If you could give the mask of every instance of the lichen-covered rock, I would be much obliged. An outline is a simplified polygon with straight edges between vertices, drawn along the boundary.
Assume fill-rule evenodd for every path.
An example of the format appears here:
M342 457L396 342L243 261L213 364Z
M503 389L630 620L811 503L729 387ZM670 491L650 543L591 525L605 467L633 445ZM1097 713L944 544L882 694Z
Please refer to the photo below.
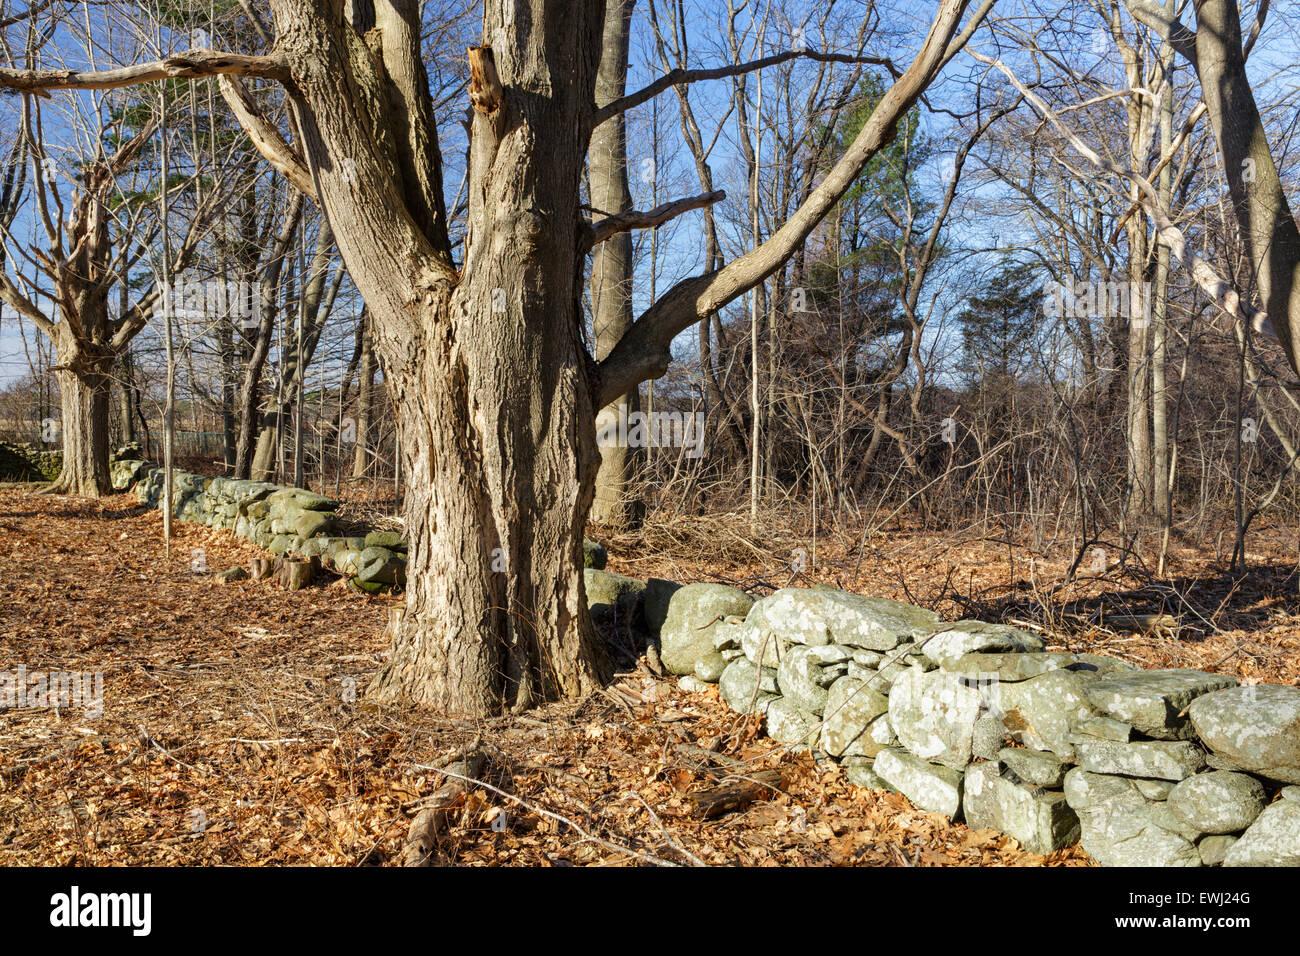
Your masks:
M1217 835L1231 834L1245 829L1253 823L1265 806L1265 790L1259 781L1245 774L1220 771L1212 771L1190 777L1177 784L1168 794L1168 805L1173 814L1185 824L1206 834Z
M1043 640L1033 633L1008 626L972 620L963 620L950 624L941 625L937 632L923 639L921 646L923 653L936 664L954 663L966 655L973 653L1038 652L1044 650Z
M1073 741L1079 766L1088 772L1115 775L1180 781L1205 767L1204 751L1193 741L1139 741L1126 743L1074 736Z
M659 578L649 578L643 593L643 606L646 625L651 634L659 634L667 617L671 597L683 586L675 582Z
M1266 807L1252 825L1226 853L1222 864L1229 867L1246 866L1300 866L1300 803L1281 799Z
M695 673L703 679L708 679L697 672L697 666L704 664L706 672L716 672L719 677L727 664L715 642L720 627L725 629L727 617L744 617L754 603L750 595L722 584L696 583L681 588L672 595L666 617L659 632L661 661L667 670L678 675ZM587 574L609 573L588 571Z
M591 614L598 617L612 615L617 611L620 617L627 618L633 613L638 599L645 586L643 582L629 577L597 569L584 569L584 582L588 605Z
M783 588L757 602L747 617L742 646L748 658L764 666L777 666L789 645L822 646L832 643L870 650L890 650L903 642L927 635L940 625L936 614L898 602L837 591Z
M777 697L768 704L766 712L766 726L768 736L779 743L812 746L816 744L820 731L820 721L817 716L801 710L785 697Z
M836 680L830 687L824 711L821 738L821 748L833 756L857 756L874 757L881 748L868 733L870 725L888 713L889 703L886 697L865 683L852 677L844 676Z
M825 711L829 688L838 678L846 673L849 656L845 648L835 645L811 646L794 645L790 647L777 669L777 681L779 692L801 710L820 715Z
M1026 680L1056 670L1072 666L1078 663L1075 655L1061 652L971 652L954 659L948 658L940 665L944 670L965 675L970 679L985 681L1014 682Z
M1108 675L1086 686L1085 694L1092 705L1103 714L1131 724L1138 732L1158 739L1175 740L1190 739L1194 733L1186 715L1187 706L1204 694L1237 685L1237 681L1232 677L1192 670L1164 669Z
M776 669L762 669L743 656L729 662L718 681L719 694L732 710L742 714L766 711L768 704L777 697Z
M404 587L406 582L406 560L388 549L377 547L368 547L360 554L356 576L360 583L377 584Z
M376 530L366 534L364 538L364 548L382 548L394 552L404 554L408 552L408 546L400 532Z
M1197 848L1204 866L1214 866L1222 863L1231 847L1239 840L1236 836L1220 835L1213 835L1205 837L1197 843Z
M1004 748L998 752L998 758L1005 767L1021 780L1030 785L1054 789L1059 788L1063 785L1066 768L1062 761L1050 752L1011 748Z
M904 795L918 808L955 818L961 810L964 774L949 767L930 763L905 750L887 747L878 754L873 764L873 770L890 788Z
M1063 669L1023 681L997 685L997 700L1004 725L1013 739L1027 748L1050 751L1068 761L1074 758L1074 746L1070 743L1071 725L1097 715L1083 692L1085 685L1096 678L1094 674Z
M1027 852L1045 854L1078 843L1080 826L1077 814L1068 806L1063 793L1050 791L1020 782L1000 770L997 762L986 762L971 766L966 772L963 803L966 824L973 829L993 829L1013 836Z
M889 711L890 723L902 746L919 757L961 771L971 762L974 727L981 714L981 695L979 690L966 684L960 676L941 671L925 672L913 667L895 680L889 694Z
M1132 725L1109 717L1093 717L1075 723L1070 727L1074 733L1096 738L1121 742L1126 742L1131 739L1133 730Z
M584 539L583 546L583 567L603 571L606 567L608 558L607 551L604 546L596 542Z
M1202 865L1200 855L1195 845L1177 833L1162 827L1157 821L1156 805L1145 799L1130 780L1120 777L1095 774L1076 768L1067 773L1064 792L1069 805L1080 818L1080 844L1101 866L1176 866L1193 867Z
M846 777L850 784L870 789L887 790L891 789L888 784L874 771L874 761L868 758L860 757L847 757L844 762Z
M1225 758L1233 766L1283 783L1300 784L1300 688L1277 685L1258 684L1218 691L1198 698L1189 705L1189 717L1198 737L1218 757Z

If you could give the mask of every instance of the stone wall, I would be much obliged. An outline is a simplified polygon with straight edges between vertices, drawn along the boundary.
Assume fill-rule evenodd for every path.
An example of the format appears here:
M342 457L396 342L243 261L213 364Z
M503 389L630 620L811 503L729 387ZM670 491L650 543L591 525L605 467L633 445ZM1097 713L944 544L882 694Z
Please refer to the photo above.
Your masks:
M823 587L782 589L758 601L726 585L604 582L607 572L587 571L589 593L638 594L645 626L658 637L661 663L689 688L713 682L732 710L765 715L768 736L779 743L812 749L841 762L852 783L901 792L920 808L1011 835L1029 852L1048 853L1078 842L1101 865L1300 865L1300 687L1239 684L1233 677L1191 670L1141 670L1107 656L1047 651L1039 635L1012 627L973 621L945 622L921 608Z
M216 477L211 478L173 470L174 516L182 521L228 530L274 554L319 559L322 565L351 579L358 588L371 593L405 587L407 545L398 532L371 530L363 534L341 534L336 501L310 491L268 483ZM142 460L119 459L109 467L115 490L135 490L139 502L154 507L162 507L164 471Z
M815 751L842 763L851 783L900 792L922 809L1009 834L1030 852L1047 853L1078 843L1102 866L1300 865L1300 688L1280 685L1241 685L1232 677L1192 670L1142 670L1105 655L1048 651L1039 635L1013 627L969 620L946 623L924 608L824 587L781 589L759 600L727 585L638 580L606 571L605 548L584 543L585 585L592 614L646 630L662 664L689 689L713 683L733 711L764 714L768 736L780 743ZM315 557L368 592L405 586L406 545L396 532L341 535L335 501L303 489L175 472L176 518L231 531L273 553ZM114 488L134 488L141 504L161 505L163 471L143 461L125 459L111 464Z
M13 482L29 482L52 481L58 477L62 466L62 452L42 450L30 444L15 444L7 442L0 442L0 481Z

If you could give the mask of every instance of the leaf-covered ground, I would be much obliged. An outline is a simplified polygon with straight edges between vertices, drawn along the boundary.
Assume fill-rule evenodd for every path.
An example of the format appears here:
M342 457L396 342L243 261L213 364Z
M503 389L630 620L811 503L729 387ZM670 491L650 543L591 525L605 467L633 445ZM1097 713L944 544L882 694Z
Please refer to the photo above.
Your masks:
M639 665L585 701L479 723L441 719L423 712L370 705L363 690L386 650L387 603L335 585L290 593L267 581L219 585L210 573L249 562L258 552L227 533L178 523L170 560L163 553L160 516L124 494L92 503L0 489L0 670L103 672L103 714L97 718L76 708L0 710L0 864L280 864L379 865L397 862L410 821L445 778L436 768L476 740L489 757L482 783L456 811L441 859L471 865L636 865L655 862L768 865L1028 865L1088 863L1078 849L1045 858L1023 853L1003 835L969 830L913 808L903 797L849 786L836 766L774 748L753 721L731 714L713 693L687 695ZM823 580L960 613L977 610L1041 627L1054 644L1100 650L1144 664L1206 667L1244 677L1294 683L1297 677L1297 584L1294 562L1267 564L1236 586L1190 550L1177 556L1171 571L1183 632L1161 636L1110 633L1087 623L1099 600L1145 608L1154 598L1122 572L1045 598L1069 560L1009 563L1006 549L975 538L898 532L858 553L858 540L822 541L800 583ZM710 548L686 559L695 547L669 521L650 534L611 542L611 568L643 576L728 580L762 592L789 579L784 543L769 535L766 554L745 540L709 536ZM739 760L754 770L781 769L784 792L709 821L693 815L689 795L720 785ZM191 567L196 549L204 551L206 574Z

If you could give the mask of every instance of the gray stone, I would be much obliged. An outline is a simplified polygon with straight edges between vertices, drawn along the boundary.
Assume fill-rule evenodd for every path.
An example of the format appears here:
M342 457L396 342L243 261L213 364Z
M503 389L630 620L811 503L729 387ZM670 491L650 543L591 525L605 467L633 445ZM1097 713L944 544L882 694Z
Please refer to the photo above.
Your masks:
M846 676L838 679L830 687L824 713L821 737L821 748L833 756L854 755L874 757L881 749L867 733L869 726L888 712L889 703L886 697L858 680Z
M817 716L801 710L786 697L777 697L768 704L766 715L766 726L768 736L779 743L812 746L816 744L820 731L820 721Z
M249 577L248 573L244 568L236 566L220 572L213 576L220 583L225 584L245 579Z
M1108 717L1097 717L1080 721L1072 726L1072 731L1077 734L1120 742L1128 742L1132 736L1133 728L1131 724Z
M924 639L921 651L936 664L955 663L965 655L976 652L1042 652L1044 645L1042 639L1030 632L1004 625L994 624L973 620L964 620L949 624L943 625L939 631Z
M745 617L754 602L745 592L720 584L694 583L678 589L671 597L666 618L659 632L661 661L667 670L677 675L693 673L704 678L696 666L703 663L707 672L715 672L720 676L727 663L721 656L715 640L721 627L725 632L726 618L732 616Z
M852 784L865 788L881 790L890 790L889 785L874 771L873 760L861 757L850 757L845 759L844 764L847 779Z
M1109 656L1090 653L1078 653L1077 662L1072 669L1081 671L1089 670L1101 675L1107 675L1116 672L1132 671L1138 669L1133 665Z
M1300 688L1277 685L1259 684L1219 691L1199 698L1189 706L1189 716L1198 736L1213 753L1239 768L1283 783L1300 784Z
M1214 866L1222 863L1228 852L1238 840L1236 836L1218 835L1211 835L1204 838L1198 842L1197 846L1202 862L1205 866Z
M1067 760L1074 758L1074 747L1069 741L1071 725L1097 715L1082 692L1086 684L1095 679L1094 675L1063 669L1021 682L997 685L998 699L1004 725L1015 741L1028 748L1050 751Z
M1300 803L1300 786L1288 786L1281 789L1280 794L1282 798L1295 802Z
M1077 813L1080 823L1080 841L1085 851L1102 866L1201 866L1201 860L1196 847L1177 833L1160 826L1153 808L1161 805L1148 802L1128 779L1090 773L1076 767L1067 774L1064 791L1069 805Z
M768 706L777 696L775 692L775 671L771 669L761 669L746 658L742 657L730 662L718 680L719 693L731 709L739 713L765 713Z
M959 676L941 671L927 673L912 667L894 682L889 695L890 723L902 746L919 757L960 771L971 762L974 727L981 714L981 696L978 690L966 684Z
M822 714L826 708L829 688L847 669L842 650L834 645L813 646L793 645L786 653L777 670L777 681L780 693L792 701L800 709L811 713Z
M1162 779L1178 781L1190 776L1205 766L1204 751L1193 741L1142 741L1125 743L1074 736L1073 741L1079 766L1089 772L1124 776Z
M1230 677L1193 670L1162 669L1105 676L1087 686L1085 693L1092 705L1106 715L1129 723L1138 732L1157 739L1174 740L1190 739L1195 735L1184 711L1194 700L1208 693L1236 685L1237 681Z
M972 734L972 753L973 757L985 760L995 760L998 753L1007 741L1005 730L999 717L986 714L977 719Z
M1070 666L1076 662L1075 655L1059 652L1044 652L1002 653L974 652L947 661L941 665L942 669L967 675L984 681L995 680L1002 682L1012 682L1021 681Z
M833 643L877 651L890 650L902 642L931 633L939 624L938 615L902 603L832 590L811 590L784 588L757 602L747 618L743 646L746 654L751 660L764 666L777 666L787 645L821 646Z
M1222 771L1212 771L1185 779L1172 789L1168 797L1169 808L1181 822L1206 834L1217 835L1231 834L1245 829L1253 823L1265 806L1265 792L1261 783L1249 775Z
M594 616L607 616L618 612L621 618L629 618L634 611L636 603L645 586L643 582L629 577L597 569L584 569L584 583L589 609Z
M1223 861L1225 866L1300 866L1300 803L1289 800L1281 800L1269 805L1231 848L1227 852Z
M1061 760L1049 752L1010 748L1002 748L998 754L998 760L1017 777L1026 783L1035 786L1055 789L1063 785L1066 768Z
M1177 784L1173 781L1167 780L1159 780L1140 778L1132 778L1132 782L1138 791L1146 798L1153 801L1162 801L1167 800L1169 794Z
M583 567L598 570L604 570L607 564L608 556L607 551L604 546L594 541L584 540L583 545Z
M378 547L367 547L360 555L356 576L362 583L404 586L406 579L406 561L396 553L387 549Z
M644 614L648 630L653 634L659 633L666 619L671 598L683 586L675 582L659 578L649 578L643 593Z
M1108 775L1091 773L1076 766L1066 773L1063 789L1069 805L1078 812L1088 808L1118 802L1141 806L1149 802L1137 788L1133 779Z
M954 819L960 811L964 776L961 772L945 766L930 763L902 749L886 748L878 754L873 765L874 772L891 788L904 795L920 809L939 813Z
M1168 831L1176 833L1189 842L1194 844L1205 835L1204 831L1189 825L1174 815L1166 801L1153 801L1148 804L1148 809L1152 820L1159 826Z
M1068 806L1063 793L1050 791L1020 782L1000 771L997 762L986 762L969 767L965 774L964 812L967 825L973 829L993 829L1007 834L1017 840L1026 852L1046 854L1079 842L1080 825L1076 813Z

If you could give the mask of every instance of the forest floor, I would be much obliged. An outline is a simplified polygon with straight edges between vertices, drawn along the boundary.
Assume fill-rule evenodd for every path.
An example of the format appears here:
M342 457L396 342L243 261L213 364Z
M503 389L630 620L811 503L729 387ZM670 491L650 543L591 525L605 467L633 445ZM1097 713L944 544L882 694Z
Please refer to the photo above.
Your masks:
M469 865L637 865L647 863L781 865L1088 865L1079 848L1044 857L1023 853L1011 839L917 810L901 796L849 786L837 766L783 750L761 736L756 719L737 717L711 692L690 694L630 663L609 688L582 701L474 724L367 702L363 690L387 651L387 606L400 599L367 597L335 584L291 593L266 580L219 585L210 573L250 562L260 552L226 532L177 523L170 561L163 552L160 515L123 494L92 503L0 489L0 671L103 673L103 711L23 707L0 711L0 864L390 865L398 861L410 820L446 778L435 768L476 740L489 756L482 782L457 811L439 859ZM1300 678L1300 612L1294 531L1252 532L1248 575L1229 577L1211 554L1175 547L1167 580L1120 568L1059 588L1072 555L1036 555L972 531L942 535L897 529L871 539L764 534L762 549L734 529L742 519L665 519L639 535L610 538L610 569L643 577L726 581L763 594L794 579L789 553L796 553L800 585L820 581L924 604L951 616L978 614L1039 628L1052 646L1103 652L1146 666L1188 666L1292 685ZM711 820L695 817L689 795L714 787L738 765L783 772L782 791ZM1100 610L1175 613L1177 629L1142 635L1096 625ZM206 555L203 571L190 566L198 548Z

